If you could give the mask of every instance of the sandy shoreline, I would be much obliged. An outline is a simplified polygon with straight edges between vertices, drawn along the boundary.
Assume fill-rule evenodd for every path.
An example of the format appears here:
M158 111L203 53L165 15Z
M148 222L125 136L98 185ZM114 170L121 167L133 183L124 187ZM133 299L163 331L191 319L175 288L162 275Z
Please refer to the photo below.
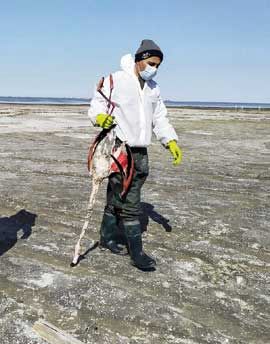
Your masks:
M156 273L143 273L130 266L128 256L117 256L94 248L75 270L69 267L74 245L83 223L90 185L86 163L88 144L98 131L92 127L87 116L87 106L17 105L0 104L0 326L1 344L45 344L32 330L33 323L41 317L86 343L101 344L121 343L202 344L210 343L225 344L266 344L270 337L270 301L268 293L270 280L270 216L269 205L270 183L270 112L192 109L169 109L169 117L179 135L184 154L183 164L178 168L172 167L170 154L155 139L149 148L150 174L143 191L142 219L148 226L144 236L145 250L157 258L158 266ZM98 239L106 186L104 182L100 192L90 231L84 244L86 248Z

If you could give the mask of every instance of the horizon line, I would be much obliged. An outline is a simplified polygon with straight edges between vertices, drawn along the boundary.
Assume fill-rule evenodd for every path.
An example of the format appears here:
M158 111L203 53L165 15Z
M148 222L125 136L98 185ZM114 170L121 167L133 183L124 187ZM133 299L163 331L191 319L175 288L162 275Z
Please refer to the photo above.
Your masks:
M269 102L251 101L229 101L219 100L221 101L214 100L216 101L208 100L177 100L165 99L164 102L179 103L199 103L197 104L204 103L218 103L239 104L261 104L270 105L270 99ZM69 99L86 100L88 101L92 99L92 98L72 96L22 96L0 96L0 98L15 98L19 99L23 98L42 99Z

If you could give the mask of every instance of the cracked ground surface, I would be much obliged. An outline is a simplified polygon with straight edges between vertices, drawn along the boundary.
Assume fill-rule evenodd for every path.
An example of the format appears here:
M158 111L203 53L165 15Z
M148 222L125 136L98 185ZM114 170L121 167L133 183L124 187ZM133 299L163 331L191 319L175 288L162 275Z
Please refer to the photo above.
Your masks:
M150 173L142 193L142 219L147 228L143 235L145 250L156 258L158 266L156 272L142 272L131 266L127 255L119 256L92 246L99 238L99 228L104 204L106 182L100 190L90 229L84 241L84 248L93 248L75 269L69 267L74 247L83 223L91 184L87 173L86 158L89 143L98 130L92 127L86 115L87 107L80 106L0 105L0 112L0 344L46 344L32 330L33 323L41 317L86 343L172 343L197 344L212 343L263 344L270 343L270 214L269 210L270 174L270 112L191 109L169 109L170 120L178 132L184 156L181 166L174 168L169 153L156 141L149 147Z

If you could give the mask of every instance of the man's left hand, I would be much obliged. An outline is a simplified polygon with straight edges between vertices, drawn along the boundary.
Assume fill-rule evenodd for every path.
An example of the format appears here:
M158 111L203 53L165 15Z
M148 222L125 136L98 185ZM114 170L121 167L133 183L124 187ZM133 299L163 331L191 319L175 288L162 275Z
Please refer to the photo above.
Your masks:
M178 165L181 163L182 157L182 152L180 148L175 140L174 140L167 142L167 147L168 147L174 159L173 165L177 166Z

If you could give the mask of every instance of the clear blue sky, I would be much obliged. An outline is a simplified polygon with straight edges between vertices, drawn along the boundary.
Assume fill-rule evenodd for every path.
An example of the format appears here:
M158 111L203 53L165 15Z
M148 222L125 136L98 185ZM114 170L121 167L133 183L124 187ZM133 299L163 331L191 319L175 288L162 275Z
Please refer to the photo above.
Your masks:
M164 99L180 100L264 102L270 102L270 0L156 0L146 1L112 0L45 0L0 0L0 96L61 96L89 97L98 78L118 69L120 57L126 53L134 53L142 39L147 38L155 40L164 51L165 59L156 79L160 85Z

